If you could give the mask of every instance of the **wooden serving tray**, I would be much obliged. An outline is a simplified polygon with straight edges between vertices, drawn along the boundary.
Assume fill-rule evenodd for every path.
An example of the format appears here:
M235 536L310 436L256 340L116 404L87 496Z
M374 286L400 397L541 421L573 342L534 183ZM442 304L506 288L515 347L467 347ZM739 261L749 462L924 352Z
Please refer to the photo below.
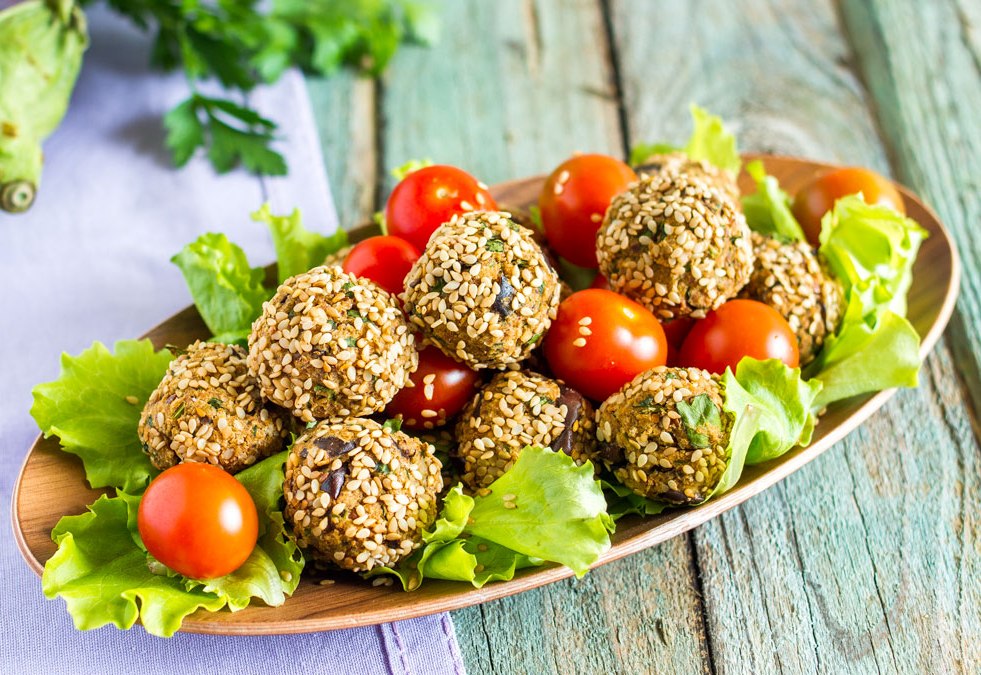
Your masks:
M512 581L491 583L478 590L465 583L428 580L416 591L407 593L395 587L375 587L356 578L342 577L328 587L304 578L294 595L279 607L251 606L236 613L199 611L185 619L181 630L194 633L227 634L278 634L310 632L377 624L461 608L508 596L572 576L569 568L553 565L518 572ZM653 517L628 516L619 521L612 547L594 566L601 565L647 548L689 530L734 507L801 468L861 424L894 394L894 389L833 404L819 422L811 446L793 450L768 463L746 467L736 488L699 507L672 510ZM88 488L79 458L60 451L57 438L44 439L39 436L28 453L13 491L12 518L15 537L23 557L35 572L42 574L44 563L56 550L49 533L62 516L82 513L103 491ZM908 317L922 338L921 354L925 356L936 344L952 313L959 287L960 264L955 244L933 211L908 190L900 186L908 215L929 231L915 264L913 281L908 298ZM192 306L175 315L146 334L158 349L167 344L186 344L210 334ZM762 159L769 174L776 176L791 195L814 175L833 166L795 158L764 155L746 155L745 160ZM502 208L520 209L536 202L544 176L501 183L490 190ZM351 232L355 241L378 233L372 225ZM740 178L741 189L753 191L752 183L744 173Z

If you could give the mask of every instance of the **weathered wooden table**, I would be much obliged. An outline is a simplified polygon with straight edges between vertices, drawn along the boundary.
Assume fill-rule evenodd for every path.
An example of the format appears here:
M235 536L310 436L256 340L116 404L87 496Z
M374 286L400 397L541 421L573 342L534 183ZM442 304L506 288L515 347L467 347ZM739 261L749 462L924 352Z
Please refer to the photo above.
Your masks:
M783 483L694 532L572 580L453 614L465 660L471 672L912 672L981 672L981 565L978 408L981 403L981 245L972 231L981 219L981 4L976 0L720 0L445 0L443 38L433 49L404 49L380 82L349 77L310 82L332 185L345 227L360 222L382 205L393 183L387 169L419 156L461 165L489 183L548 171L576 149L622 155L633 142L652 139L683 140L689 132L688 103L694 101L729 120L745 150L784 153L865 166L893 175L930 202L957 237L965 267L962 294L951 326L924 368L919 390L902 392L860 430Z

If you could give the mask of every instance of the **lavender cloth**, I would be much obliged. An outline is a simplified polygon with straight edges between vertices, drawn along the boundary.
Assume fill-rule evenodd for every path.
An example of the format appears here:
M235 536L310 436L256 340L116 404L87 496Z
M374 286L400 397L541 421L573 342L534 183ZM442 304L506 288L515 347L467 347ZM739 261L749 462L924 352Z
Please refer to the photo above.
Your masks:
M283 145L291 170L290 178L259 180L241 172L217 178L205 161L193 161L186 169L175 171L162 151L161 114L185 94L182 77L147 73L147 39L107 13L90 14L92 41L68 116L46 146L47 165L37 203L29 213L19 216L0 214L0 490L2 521L9 524L13 482L37 429L29 415L31 386L57 377L60 352L78 353L96 339L106 342L136 336L190 302L179 271L167 260L185 243L206 231L224 231L245 249L254 265L273 259L272 245L263 227L250 222L248 214L268 198L279 212L299 205L311 227L328 232L338 227L302 77L291 72L276 86L257 93L252 101L282 124L287 138ZM39 580L23 562L9 531L0 540L0 611L4 627L0 641L0 671L7 673L321 673L462 673L464 669L448 614L380 626L294 636L230 637L180 634L169 640L152 638L139 627L125 633L110 626L86 633L75 631L62 601L44 599Z

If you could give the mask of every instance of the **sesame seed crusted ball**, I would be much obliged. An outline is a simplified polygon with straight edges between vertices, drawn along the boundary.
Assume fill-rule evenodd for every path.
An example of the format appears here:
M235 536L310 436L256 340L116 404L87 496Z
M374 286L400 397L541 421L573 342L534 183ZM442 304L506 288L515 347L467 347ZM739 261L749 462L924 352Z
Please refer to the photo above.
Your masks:
M544 334L555 315L559 299L559 280L529 231L514 223L507 213L482 211L456 216L434 232L427 247L406 278L406 289L402 296L407 314L429 339L448 355L477 369L486 368L501 369L525 359Z
M162 470L183 462L198 462L214 464L234 473L281 449L289 432L286 414L280 409L265 406L260 396L258 384L247 371L245 350L239 346L197 341L171 362L163 379L147 401L140 418L138 433L144 449L154 467Z
M565 452L579 464L594 458L596 445L593 406L580 394L562 383L531 372L507 371L496 375L461 413L455 432L457 442L456 455L463 463L461 481L472 490L477 491L490 485L513 465L522 449L528 446L539 446Z
M422 531L432 525L437 515L437 496L442 488L441 463L433 456L433 446L367 419L353 418L341 421L322 421L296 440L288 456L284 479L285 520L291 525L294 538L317 561L355 572L367 571L378 565L393 565L413 552L420 544Z
M282 283L271 300L263 304L263 314L254 322L249 340L248 367L257 379L266 398L290 410L305 422L332 417L356 416L381 411L404 385L419 363L413 338L395 297L369 281L346 274L337 267L322 266L290 278Z
M704 160L695 160L691 158L684 152L651 155L635 168L638 173L686 173L719 190L722 194L730 199L736 208L740 210L740 192L734 175L730 172L722 169L711 163Z
M748 228L744 217L727 198L698 178L688 174L663 172L643 177L628 190L613 199L597 235L597 254L600 270L607 278L612 289L646 306L661 320L687 316L700 318L736 295L749 278L754 263Z
M727 465L726 452L734 417L723 410L723 392L717 378L706 371L694 368L670 368L659 366L638 376L602 404L597 414L597 435L600 445L599 453L619 481L639 495L653 499L678 504L697 504L706 499L721 477Z
M834 334L841 320L845 304L842 286L822 265L810 245L805 242L785 243L754 232L752 236L756 265L748 283L740 295L765 303L774 308L785 318L798 339L801 366L810 363L821 349L827 336Z

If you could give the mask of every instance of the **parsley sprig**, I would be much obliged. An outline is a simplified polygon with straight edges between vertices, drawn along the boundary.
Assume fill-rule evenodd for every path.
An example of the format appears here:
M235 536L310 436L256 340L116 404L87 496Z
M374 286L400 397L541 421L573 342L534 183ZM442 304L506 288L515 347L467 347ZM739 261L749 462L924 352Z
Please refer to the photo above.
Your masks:
M150 64L166 71L183 69L190 87L190 96L165 115L166 143L177 166L184 166L198 151L203 151L220 174L240 165L256 174L283 175L288 171L284 157L272 147L279 137L277 124L251 108L245 95L259 84L275 82L289 67L297 66L313 74L328 76L347 65L373 76L381 72L402 42L432 43L438 31L434 0L273 0L267 3L256 0L103 0L111 8L154 36ZM198 83L214 79L230 92L228 96L213 97L200 94Z

